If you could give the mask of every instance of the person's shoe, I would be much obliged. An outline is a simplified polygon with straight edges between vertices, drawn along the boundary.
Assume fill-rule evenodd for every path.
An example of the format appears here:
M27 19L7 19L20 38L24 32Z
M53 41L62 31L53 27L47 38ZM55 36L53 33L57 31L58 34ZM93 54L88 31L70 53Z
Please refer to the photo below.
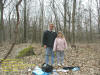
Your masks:
M61 66L61 64L58 64L58 66Z
M62 66L64 66L64 63L62 63Z
M52 64L52 66L55 66L55 64Z

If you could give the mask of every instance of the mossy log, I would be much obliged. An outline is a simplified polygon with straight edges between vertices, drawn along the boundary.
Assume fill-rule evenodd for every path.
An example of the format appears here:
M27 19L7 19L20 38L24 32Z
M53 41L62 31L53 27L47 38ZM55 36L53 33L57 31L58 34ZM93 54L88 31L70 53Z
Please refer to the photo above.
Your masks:
M26 56L36 55L35 54L32 46L27 47L29 48L24 48L24 49L20 51L16 57L16 58L20 58Z

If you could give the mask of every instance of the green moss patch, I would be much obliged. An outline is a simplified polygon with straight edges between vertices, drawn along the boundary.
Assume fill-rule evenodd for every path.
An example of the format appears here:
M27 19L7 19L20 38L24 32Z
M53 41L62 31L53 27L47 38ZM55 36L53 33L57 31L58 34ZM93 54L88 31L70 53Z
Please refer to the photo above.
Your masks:
M16 57L16 58L25 57L23 56L28 56L35 55L34 51L32 46L27 47L29 48L24 48L24 49L20 51Z

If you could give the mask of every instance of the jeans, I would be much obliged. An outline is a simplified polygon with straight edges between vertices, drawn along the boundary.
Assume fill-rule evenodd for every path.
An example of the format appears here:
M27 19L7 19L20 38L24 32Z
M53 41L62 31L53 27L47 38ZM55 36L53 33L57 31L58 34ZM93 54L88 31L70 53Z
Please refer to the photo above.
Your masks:
M63 64L64 58L64 51L57 51L57 63L60 64L60 63Z
M47 47L46 49L46 53L45 62L47 64L49 64L49 57L51 57L51 63L53 66L54 62L54 56L53 49L51 47Z

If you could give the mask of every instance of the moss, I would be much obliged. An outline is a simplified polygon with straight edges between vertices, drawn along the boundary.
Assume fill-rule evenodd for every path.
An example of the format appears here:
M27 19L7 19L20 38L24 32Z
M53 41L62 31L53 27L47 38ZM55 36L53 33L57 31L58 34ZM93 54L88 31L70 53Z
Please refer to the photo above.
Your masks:
M34 47L30 46L29 47L24 49L20 51L16 57L17 58L18 58L26 56L35 55L34 50L33 52L33 48Z

